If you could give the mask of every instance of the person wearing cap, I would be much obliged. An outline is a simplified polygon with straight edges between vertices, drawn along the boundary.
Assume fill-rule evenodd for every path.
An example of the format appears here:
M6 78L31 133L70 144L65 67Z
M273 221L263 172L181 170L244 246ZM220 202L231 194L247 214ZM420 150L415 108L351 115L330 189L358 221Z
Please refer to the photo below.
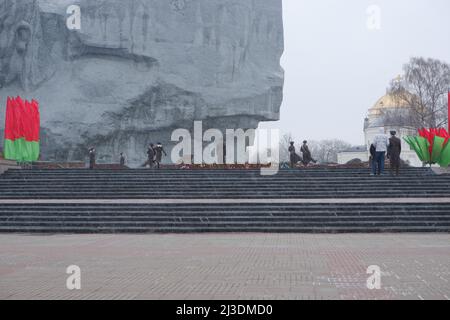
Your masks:
M392 174L399 175L400 163L401 145L401 141L396 135L396 131L392 131L390 132L391 136L389 139L389 145L387 151L387 155L390 161L390 165L391 171Z
M157 168L159 169L160 168L160 164L162 161L162 153L163 155L163 152L166 157L167 155L161 143L159 141L154 149L155 153L155 160L157 164Z

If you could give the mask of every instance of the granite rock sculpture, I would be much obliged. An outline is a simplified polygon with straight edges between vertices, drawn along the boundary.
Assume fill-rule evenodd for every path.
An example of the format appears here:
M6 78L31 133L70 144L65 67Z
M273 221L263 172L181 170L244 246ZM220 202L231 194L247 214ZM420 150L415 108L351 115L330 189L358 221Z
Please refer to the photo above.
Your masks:
M260 121L278 120L282 97L284 73L279 63L283 50L282 0L0 0L0 130L3 125L6 97L19 95L28 99L34 98L40 102L42 127L41 134L41 159L63 161L84 160L90 145L97 147L98 162L117 162L120 152L126 153L130 165L144 163L149 142L163 142L169 152L173 144L169 139L174 128L192 128L194 120L203 120L203 128L233 129L238 128L256 128ZM75 4L81 9L80 30L69 30L66 24L69 15L66 8Z

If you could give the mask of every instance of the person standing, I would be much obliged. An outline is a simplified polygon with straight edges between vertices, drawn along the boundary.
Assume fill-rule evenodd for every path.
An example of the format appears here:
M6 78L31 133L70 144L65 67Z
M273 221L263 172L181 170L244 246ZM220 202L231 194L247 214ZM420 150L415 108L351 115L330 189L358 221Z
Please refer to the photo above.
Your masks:
M375 155L376 161L377 166L374 166L373 173L374 175L379 174L377 175L382 175L384 174L384 170L385 160L387 149L389 145L389 140L386 134L384 133L384 129L380 128L379 132L375 137L373 143L374 146L376 151Z
M296 164L300 161L300 157L296 152L294 144L294 142L290 142L290 145L288 149L289 154L290 158L290 167L293 168L294 168Z
M162 161L162 153L163 155L163 152L166 157L167 155L161 143L159 142L158 141L157 145L154 150L155 152L155 160L157 164L157 168L159 169L160 168L160 164Z
M151 143L148 148L147 152L148 158L147 163L151 169L152 168L153 168L154 163L155 159L155 149L153 144Z
M370 146L369 152L370 150L370 159L369 157L370 169L371 175L375 175L377 163L376 160L376 149L374 145L372 143Z
M397 137L396 136L396 131L392 131L390 132L391 136L389 139L389 145L387 151L387 155L390 161L391 171L392 174L399 175L400 164L401 144L401 140Z
M307 144L307 140L303 141L303 144L301 148L301 151L303 155L303 164L306 166L308 166L310 162L316 163L317 161L312 158L312 155Z
M94 147L91 147L89 150L89 167L91 170L95 168L96 162L96 151Z
M120 166L123 167L125 166L126 161L125 157L123 153L120 153Z

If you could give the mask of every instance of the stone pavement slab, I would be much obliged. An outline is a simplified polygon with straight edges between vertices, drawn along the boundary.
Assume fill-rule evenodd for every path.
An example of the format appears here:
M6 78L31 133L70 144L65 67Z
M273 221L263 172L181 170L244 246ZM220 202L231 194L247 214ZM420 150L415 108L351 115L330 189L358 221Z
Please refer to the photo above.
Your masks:
M24 234L0 235L0 299L235 299L450 299L450 234L218 234L211 234L123 235L28 235ZM77 264L81 269L81 290L69 290L66 286L66 267ZM367 268L371 265L378 265L381 271L381 289L367 289Z

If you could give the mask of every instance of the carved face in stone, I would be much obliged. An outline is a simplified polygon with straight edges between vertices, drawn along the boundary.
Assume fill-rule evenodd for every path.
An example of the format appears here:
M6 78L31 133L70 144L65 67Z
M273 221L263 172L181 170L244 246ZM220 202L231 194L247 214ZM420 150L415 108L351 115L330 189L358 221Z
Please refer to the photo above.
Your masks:
M42 38L42 32L38 5L36 1L28 0L0 0L0 86L3 87L18 82L23 89L28 91L36 88L44 81L50 77L54 69L51 63L49 53Z
M16 18L16 13L17 7L14 1L6 0L1 0L0 3L0 86L6 85L20 77L22 73L24 56L31 37L30 30L30 25L22 20L21 18L25 18L27 12L23 12Z
M161 140L170 150L170 134L174 128L190 128L194 120L205 120L205 127L230 128L253 128L262 120L277 120L282 97L283 73L279 62L283 49L283 35L281 11L281 0L151 0L0 0L0 97L19 94L40 100L43 126L47 138L43 142L43 151L57 140L65 142L57 148L64 150L62 158L75 159L80 157L78 150L95 144L101 161L103 154L106 158L123 150L130 156L130 163L145 159L145 151L149 141ZM67 6L78 4L81 10L81 30L68 30L66 26Z

